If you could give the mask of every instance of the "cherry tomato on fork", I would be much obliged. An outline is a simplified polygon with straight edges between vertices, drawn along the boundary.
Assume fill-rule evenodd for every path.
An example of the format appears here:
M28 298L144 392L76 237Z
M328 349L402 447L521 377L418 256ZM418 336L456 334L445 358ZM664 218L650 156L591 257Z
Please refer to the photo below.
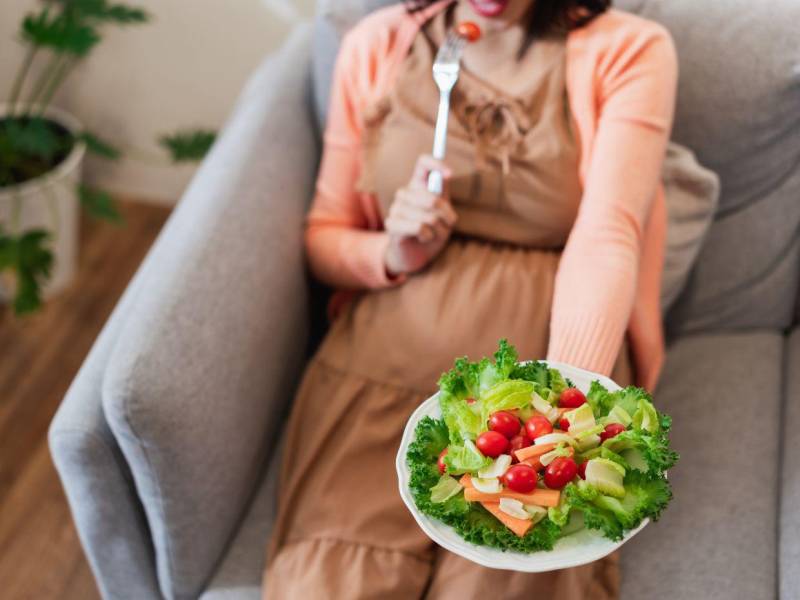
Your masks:
M481 30L476 23L469 21L465 21L456 25L455 32L461 37L465 39L469 42L476 42L481 36Z
M503 435L495 431L487 431L480 434L475 442L478 449L483 455L491 458L495 458L507 451L509 444L509 440Z
M536 415L526 421L526 429L527 435L532 441L539 437L546 434L552 433L553 429L552 424L544 416Z
M518 434L521 426L519 419L510 413L505 411L499 411L492 414L489 419L489 428L491 431L495 431L510 439Z
M578 469L577 465L573 459L569 457L557 457L545 468L544 481L548 488L555 489L561 489L567 485L576 476Z
M563 408L577 408L586 402L586 397L579 389L572 387L564 390L559 397L559 406Z

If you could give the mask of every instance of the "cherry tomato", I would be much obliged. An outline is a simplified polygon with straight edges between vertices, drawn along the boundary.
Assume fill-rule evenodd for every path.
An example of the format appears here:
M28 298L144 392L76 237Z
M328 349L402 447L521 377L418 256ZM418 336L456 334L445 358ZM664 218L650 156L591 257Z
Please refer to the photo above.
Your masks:
M587 461L580 463L577 467L577 473L580 477L580 478L585 480L586 476L585 474L588 461Z
M469 21L465 21L458 24L455 29L457 34L470 42L476 42L481 36L481 31L477 24Z
M508 412L504 411L500 411L491 415L489 419L489 429L497 432L510 439L518 434L521 426L519 419Z
M553 429L552 425L544 416L537 415L530 418L525 424L527 435L532 441L539 437L546 434L552 433Z
M569 483L576 476L578 467L574 460L569 457L559 457L554 459L551 463L546 466L544 477L544 481L548 488L555 489L561 489Z
M509 450L512 456L512 462L519 462L515 455L516 450L528 447L533 443L528 436L523 433L511 438Z
M568 431L570 426L569 421L567 418L560 418L558 422L560 429L564 431Z
M561 394L559 398L559 406L565 408L577 408L586 402L586 397L578 388L566 388Z
M598 435L600 435L601 443L606 440L614 437L620 433L626 430L625 426L619 423L610 423L603 429L605 430Z
M469 405L473 404L476 402L475 398L469 397L464 401Z
M509 440L501 434L495 431L487 431L480 434L476 441L476 446L483 455L494 458L506 452L509 446Z
M504 484L511 490L520 493L530 493L536 488L537 480L537 474L535 469L526 464L517 464L508 469L504 476Z
M439 472L443 475L446 471L446 466L444 460L444 458L448 452L448 448L445 448L439 455L437 463Z

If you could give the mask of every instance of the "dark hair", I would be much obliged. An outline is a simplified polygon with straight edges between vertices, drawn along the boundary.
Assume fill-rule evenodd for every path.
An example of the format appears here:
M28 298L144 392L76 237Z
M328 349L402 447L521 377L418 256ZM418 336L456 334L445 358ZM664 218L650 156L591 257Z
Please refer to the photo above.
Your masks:
M532 13L529 18L528 34L529 38L539 37L554 32L567 32L585 25L598 15L606 11L612 5L612 0L535 0ZM434 3L437 0L406 0L405 4L410 12L415 12L421 10Z

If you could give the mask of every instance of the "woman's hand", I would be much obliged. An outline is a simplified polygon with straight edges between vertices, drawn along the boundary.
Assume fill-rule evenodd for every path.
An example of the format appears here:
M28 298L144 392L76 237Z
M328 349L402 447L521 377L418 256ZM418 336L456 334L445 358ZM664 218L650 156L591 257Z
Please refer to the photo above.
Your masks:
M442 250L449 237L457 216L450 203L448 193L448 183L451 172L445 164L428 155L421 155L417 162L411 179L407 185L397 191L385 223L385 229L389 234L390 240L385 257L385 266L390 275L410 274L422 269ZM442 195L437 195L427 190L428 173L435 170L441 172L444 183Z

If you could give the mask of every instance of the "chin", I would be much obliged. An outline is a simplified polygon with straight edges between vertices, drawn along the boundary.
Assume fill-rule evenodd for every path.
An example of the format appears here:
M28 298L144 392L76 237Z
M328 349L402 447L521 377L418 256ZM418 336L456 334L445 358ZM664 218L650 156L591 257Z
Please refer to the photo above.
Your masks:
M511 0L468 0L469 3L473 11L478 15L485 18L492 18L499 17L505 11Z

